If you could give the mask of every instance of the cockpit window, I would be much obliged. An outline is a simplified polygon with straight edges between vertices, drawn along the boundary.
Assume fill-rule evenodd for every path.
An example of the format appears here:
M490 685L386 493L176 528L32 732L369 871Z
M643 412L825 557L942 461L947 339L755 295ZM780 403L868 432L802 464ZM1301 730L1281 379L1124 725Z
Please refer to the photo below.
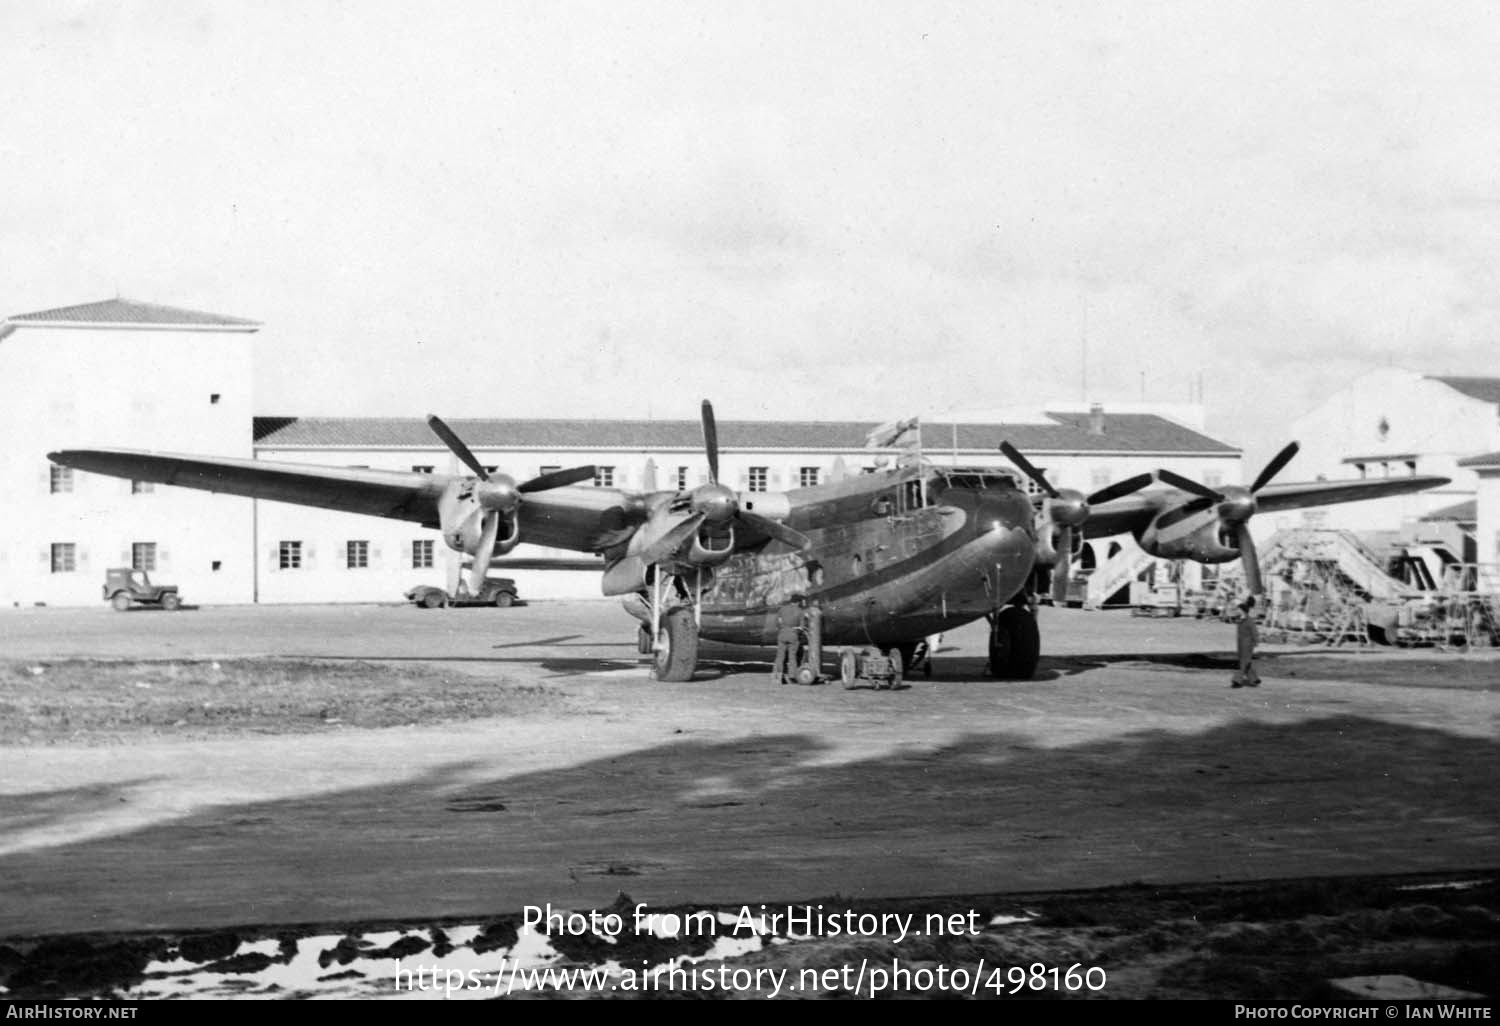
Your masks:
M996 488L1017 487L1015 479L1011 475L998 471L959 470L941 473L945 485L950 488L970 490L982 490Z

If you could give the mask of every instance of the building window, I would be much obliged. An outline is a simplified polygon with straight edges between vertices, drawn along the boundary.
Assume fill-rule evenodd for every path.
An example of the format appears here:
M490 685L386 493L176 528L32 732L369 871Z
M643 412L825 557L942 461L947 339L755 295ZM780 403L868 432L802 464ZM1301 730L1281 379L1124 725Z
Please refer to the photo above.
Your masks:
M73 492L73 468L53 464L50 468L50 483L49 487L52 494L69 493Z
M51 573L69 573L76 571L76 543L51 543Z
M369 542L365 540L349 540L346 544L346 566L350 569L367 568L369 564Z
M747 489L751 492L767 492L768 474L768 467L758 466L749 468Z
M799 485L802 487L812 487L819 484L820 474L820 467L801 467L799 471Z
M544 476L548 474L553 473L562 469L561 465L544 465L539 468L538 476Z
M434 556L433 541L429 539L420 539L412 541L412 569L431 569L434 564Z
M220 393L210 393L210 405L217 405L220 400Z
M302 565L302 541L280 541L279 545L278 558L278 568L282 570L300 569Z
M136 570L151 572L157 570L157 545L153 542L134 542L132 546L132 568Z
M411 470L416 473L429 474L434 473L434 465L412 465Z
M131 494L149 494L154 492L154 482L138 480L131 480Z
M615 468L612 466L596 466L596 472L593 484L597 487L613 487L614 475Z
M679 491L686 491L688 486L688 476L689 468L685 466L680 466L677 468L676 489Z

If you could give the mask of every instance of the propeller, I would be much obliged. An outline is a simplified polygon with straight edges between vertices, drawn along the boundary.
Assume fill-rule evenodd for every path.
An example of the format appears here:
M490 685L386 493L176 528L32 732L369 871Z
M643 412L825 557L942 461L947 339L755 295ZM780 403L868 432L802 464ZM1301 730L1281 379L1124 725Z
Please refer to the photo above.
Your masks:
M470 574L470 591L476 595L480 594L494 553L502 517L513 517L525 495L594 479L597 467L590 465L563 469L540 475L518 484L508 475L488 472L458 435L436 415L429 415L427 419L429 426L461 462L479 478L473 493L475 500L484 512L479 544L474 554Z
M1255 496L1274 478L1299 451L1299 443L1292 441L1280 450L1265 466L1248 489L1240 486L1226 486L1214 489L1168 470L1158 470L1156 476L1160 480L1199 497L1182 507L1189 512L1196 512L1217 504L1218 516L1224 525L1233 529L1235 537L1235 547L1239 550L1248 588L1251 594L1259 596L1264 594L1257 551L1247 523L1257 508Z
M1050 520L1059 529L1058 556L1052 572L1052 596L1055 603L1065 603L1071 562L1074 530L1083 526L1090 514L1092 505L1107 502L1131 494L1152 483L1155 478L1150 474L1140 474L1102 488L1086 496L1074 489L1057 489L1023 454L1007 441L1002 441L1000 449L1007 458L1041 488L1046 496L1044 508Z
M705 399L702 403L702 430L709 471L709 483L694 490L689 498L689 507L700 524L706 522L718 525L726 525L736 520L797 550L802 550L810 546L810 540L803 534L776 520L742 508L739 497L734 491L719 483L719 455L716 423L712 403Z

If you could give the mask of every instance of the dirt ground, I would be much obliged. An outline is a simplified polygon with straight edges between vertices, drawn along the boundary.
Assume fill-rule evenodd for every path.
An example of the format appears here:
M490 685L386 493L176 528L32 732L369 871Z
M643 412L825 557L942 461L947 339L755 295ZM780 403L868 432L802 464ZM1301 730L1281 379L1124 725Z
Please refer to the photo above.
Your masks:
M646 679L628 618L611 602L432 611L392 606L207 609L180 613L37 610L0 612L0 939L0 982L10 993L156 993L218 964L217 977L293 964L298 941L331 935L327 972L297 983L242 980L244 993L312 994L350 983L359 958L478 955L479 939L512 930L525 908L608 909L617 901L683 911L820 905L846 912L972 910L986 925L966 936L898 942L885 930L835 936L766 932L747 950L686 952L729 967L879 965L910 955L919 967L1098 966L1110 980L1101 990L1028 987L1022 996L1328 997L1331 979L1396 975L1493 996L1500 966L1495 867L1500 864L1500 661L1491 653L1267 647L1260 689L1231 690L1233 628L1216 623L1044 608L1042 668L1033 682L987 680L982 624L947 637L934 674L898 692L770 685L766 652L709 647L697 680L665 685ZM631 964L617 944L553 934L547 964ZM648 945L641 966L683 955ZM866 993L846 982L806 993ZM454 945L450 933L473 926L475 937Z

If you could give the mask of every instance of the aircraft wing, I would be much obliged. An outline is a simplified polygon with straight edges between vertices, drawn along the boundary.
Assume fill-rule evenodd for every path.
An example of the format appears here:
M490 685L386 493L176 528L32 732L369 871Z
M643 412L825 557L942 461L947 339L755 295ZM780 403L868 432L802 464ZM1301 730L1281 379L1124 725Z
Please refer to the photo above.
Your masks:
M1194 497L1176 490L1135 493L1100 505L1091 509L1089 516L1082 529L1085 538L1107 537L1124 533L1134 533L1144 529L1158 513L1170 506L1188 501Z
M442 529L440 503L449 489L470 485L474 479L447 474L335 467L125 450L64 450L47 454L53 462L87 472L221 493L414 522L433 529ZM523 541L549 547L595 553L624 546L670 493L642 496L609 487L557 487L527 495L520 507L520 531ZM736 546L741 549L765 542L766 535L748 529Z
M1366 500L1416 492L1448 484L1450 479L1437 476L1415 476L1384 479L1359 479L1265 485L1255 496L1256 508L1262 513ZM1197 502L1205 507L1213 503L1180 489L1169 489L1137 493L1093 507L1083 529L1085 537L1094 538L1143 531L1161 511Z
M1450 483L1450 479L1438 476L1410 476L1397 478L1357 479L1338 481L1322 481L1266 485L1256 495L1256 503L1260 513L1373 499L1416 492Z
M448 475L352 468L340 468L237 459L119 450L65 450L47 454L51 461L87 472L215 492L417 522L433 529L439 526L438 501L448 484L456 479Z

